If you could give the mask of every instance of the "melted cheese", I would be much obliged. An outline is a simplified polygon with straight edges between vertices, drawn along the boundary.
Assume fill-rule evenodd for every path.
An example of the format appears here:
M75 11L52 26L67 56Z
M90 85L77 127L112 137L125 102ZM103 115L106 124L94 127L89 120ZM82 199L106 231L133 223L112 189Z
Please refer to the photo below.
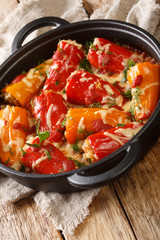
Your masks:
M70 40L62 40L62 41L70 44L75 46L79 49L83 48L82 47L82 44L77 43L76 41Z
M42 162L43 161L49 158L47 157L49 156L45 155L41 157L34 162L32 164L32 169L34 170L36 166Z
M118 106L122 106L123 101L123 97L124 96L120 95L116 98L116 104L117 102Z
M115 131L115 133L119 133L123 134L126 138L130 139L143 127L141 126L138 127L134 129L130 128L120 128Z
M78 127L78 133L80 130L80 132L84 130L85 130L84 119L84 117L82 117L79 122Z
M108 92L109 92L109 94L113 95L114 93L114 92L109 84L105 84L107 85L103 85L104 89Z
M107 136L116 141L121 145L125 144L123 142L123 141L120 140L119 136L112 134L108 132L104 132L103 135Z
M98 38L95 38L94 41L94 45L97 45L98 49L99 50L95 53L97 54L101 54L103 50L104 51L106 55L111 45L110 43L106 44L102 46Z
M100 114L101 116L101 118L104 124L106 124L106 118L107 114L112 112L113 111L115 110L112 108L111 109L105 110L100 110L95 112L94 114Z
M46 116L47 124L49 128L50 130L52 125L51 120L51 115L53 110L54 104L51 104L49 108Z

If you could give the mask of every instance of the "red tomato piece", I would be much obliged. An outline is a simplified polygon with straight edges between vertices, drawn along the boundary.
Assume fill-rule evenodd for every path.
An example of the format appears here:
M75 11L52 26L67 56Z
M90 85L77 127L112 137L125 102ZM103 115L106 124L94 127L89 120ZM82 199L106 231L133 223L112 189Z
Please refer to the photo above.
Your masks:
M39 142L39 138L37 136L32 142L31 146L28 147L21 158L21 162L22 162L24 166L28 167L31 170L37 173L42 174L52 174L69 171L73 170L76 168L75 164L72 160L67 158L61 151L52 144L47 142L48 143L43 142L40 147L33 147L35 146L33 145L38 146Z
M120 71L124 70L124 67L123 62L125 59L129 59L132 54L131 52L123 47L117 45L105 39L101 38L95 38L93 44L90 46L88 54L88 59L93 66L98 69L99 69L100 72L107 73L112 75L120 73Z
M98 120L93 120L91 123L93 127L94 131L94 133L96 133L108 130L109 129L113 128L113 126L109 124L104 124L103 120L101 119L96 119Z
M106 131L101 132L91 135L85 140L84 151L87 152L89 148L90 149L92 148L94 152L93 154L94 156L96 155L95 161L99 160L102 158L107 156L113 152L118 149L133 137L141 128L144 124L138 122L134 122L126 125L122 127L117 127L110 129Z
M141 85L141 84L143 80L143 76L142 75L138 75L133 79L132 84L132 88L134 88Z
M12 80L11 84L12 83L17 83L21 81L26 75L27 74L21 74L17 76Z
M101 105L108 104L108 107L111 107L118 104L118 105L122 106L123 104L124 98L116 88L108 82L101 79L93 74L83 70L80 70L74 74L71 75L68 79L68 84L66 89L67 101L74 104L86 105L88 106L91 104L96 103L100 103Z
M48 140L58 142L62 139L63 135L64 127L61 126L61 123L64 119L67 112L67 108L65 102L63 98L60 94L55 93L51 91L46 91L48 92L44 92L33 100L33 113L36 120L38 121L39 125L39 131L41 132L45 131L49 131L50 135L48 139Z

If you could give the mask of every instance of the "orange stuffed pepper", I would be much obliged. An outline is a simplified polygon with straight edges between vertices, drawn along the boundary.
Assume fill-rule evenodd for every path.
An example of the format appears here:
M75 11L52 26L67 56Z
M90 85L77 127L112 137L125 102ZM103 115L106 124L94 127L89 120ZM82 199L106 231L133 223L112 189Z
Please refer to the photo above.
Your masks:
M1 131L0 138L0 159L3 164L7 166L17 169L15 170L19 170L21 166L20 162L21 154L21 149L24 145L26 141L26 136L28 128L28 119L26 110L19 107L12 107L8 106L4 109L0 110L0 133Z
M102 131L107 130L116 126L119 124L125 124L130 123L130 121L127 117L128 115L123 111L113 108L108 109L96 108L80 108L78 109L69 109L69 110L66 116L66 127L65 136L67 140L70 144L72 144L79 140L86 138L87 136L97 132L101 132Z
M136 66L130 68L127 74L127 78L129 82L132 89L132 97L133 95L132 102L132 113L138 121L139 120L143 120L149 118L156 106L159 99L160 89L160 66L158 65L154 65L148 62L143 62L145 63L139 63L135 65Z
M24 107L32 98L34 96L39 92L42 87L47 76L46 72L49 70L53 61L51 59L42 63L35 68L30 69L28 73L21 78L20 76L19 79L21 81L13 80L11 84L2 89L3 96L5 101L13 105L13 104L19 106ZM19 75L22 76L22 75L23 74ZM17 76L16 79L18 79Z

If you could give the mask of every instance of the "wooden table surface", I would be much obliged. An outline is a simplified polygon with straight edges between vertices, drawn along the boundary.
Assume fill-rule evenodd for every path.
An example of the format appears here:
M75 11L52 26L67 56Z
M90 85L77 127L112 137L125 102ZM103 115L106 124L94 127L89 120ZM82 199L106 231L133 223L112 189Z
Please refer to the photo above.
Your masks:
M90 207L90 214L78 228L73 236L63 236L61 232L57 231L54 227L50 219L43 215L34 202L28 198L20 201L15 204L2 209L0 207L0 240L44 240L48 239L55 240L126 240L160 240L160 137L145 157L127 174L113 184L108 185L102 188L100 193L94 200ZM0 21L17 7L19 1L15 0L0 0ZM106 1L100 0L85 0L85 7L90 14L96 8L102 5Z

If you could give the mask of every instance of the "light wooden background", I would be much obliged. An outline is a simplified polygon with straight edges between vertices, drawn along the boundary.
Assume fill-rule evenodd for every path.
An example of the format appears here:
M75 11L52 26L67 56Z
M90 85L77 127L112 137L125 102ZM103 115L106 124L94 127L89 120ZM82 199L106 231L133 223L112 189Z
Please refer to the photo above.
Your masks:
M160 240L160 137L155 144L145 157L127 174L113 184L103 187L100 193L94 200L90 207L90 214L78 228L73 236L63 236L61 232L57 231L54 227L50 219L43 215L32 200L28 198L20 201L13 205L7 206L4 209L0 208L0 240L65 240L63 239L72 240ZM0 21L17 7L19 1L15 0L0 0ZM85 0L85 6L90 15L93 10L104 4L105 0Z

